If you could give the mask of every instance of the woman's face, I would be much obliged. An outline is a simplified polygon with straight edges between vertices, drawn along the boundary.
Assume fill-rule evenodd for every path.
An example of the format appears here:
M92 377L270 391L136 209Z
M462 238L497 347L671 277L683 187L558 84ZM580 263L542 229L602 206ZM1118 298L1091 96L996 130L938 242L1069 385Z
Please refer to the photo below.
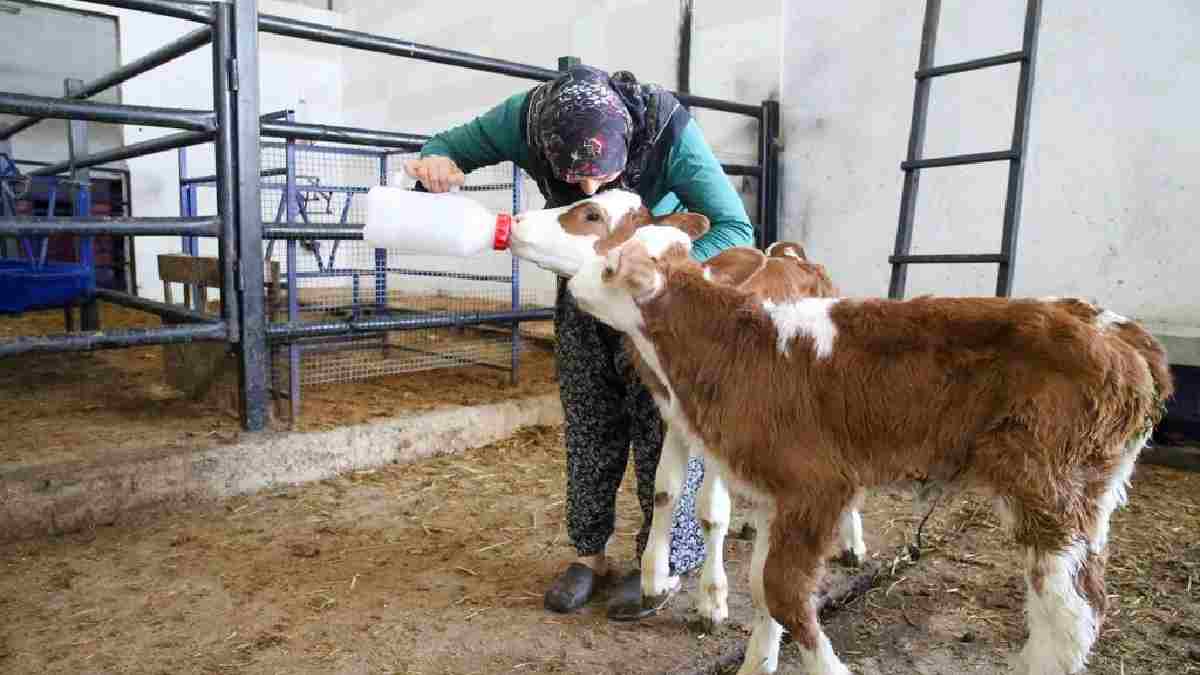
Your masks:
M620 171L606 175L595 177L585 177L567 176L566 182L579 185L581 189L586 195L591 196L595 194L603 186L618 179L622 175Z

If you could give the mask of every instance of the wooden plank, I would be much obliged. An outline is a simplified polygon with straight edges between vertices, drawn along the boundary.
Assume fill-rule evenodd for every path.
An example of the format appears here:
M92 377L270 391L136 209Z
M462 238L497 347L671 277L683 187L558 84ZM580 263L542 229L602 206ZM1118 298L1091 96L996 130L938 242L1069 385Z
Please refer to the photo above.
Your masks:
M205 257L182 255L163 254L158 256L159 278L165 282L173 282L189 284L199 284L209 287L220 288L220 271L218 258L212 257Z

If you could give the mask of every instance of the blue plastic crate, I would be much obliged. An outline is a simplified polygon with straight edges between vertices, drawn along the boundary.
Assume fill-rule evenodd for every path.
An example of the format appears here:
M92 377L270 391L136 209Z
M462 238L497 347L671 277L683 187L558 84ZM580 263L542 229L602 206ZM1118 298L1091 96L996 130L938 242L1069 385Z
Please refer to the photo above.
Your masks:
M0 260L0 313L18 313L32 310L62 307L92 296L95 291L95 278L93 270L83 264L50 262L35 266L32 262L16 260Z

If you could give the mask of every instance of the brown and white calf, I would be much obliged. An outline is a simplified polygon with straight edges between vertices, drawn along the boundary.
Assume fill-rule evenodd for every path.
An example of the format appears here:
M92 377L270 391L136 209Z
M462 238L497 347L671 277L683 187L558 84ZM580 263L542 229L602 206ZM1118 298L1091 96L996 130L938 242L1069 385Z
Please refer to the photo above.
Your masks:
M589 262L601 258L615 246L630 239L638 229L653 224L668 225L701 235L708 227L707 219L697 214L677 214L654 218L636 194L617 190L605 192L566 207L524 213L518 217L513 230L512 253L568 278ZM666 428L662 453L655 478L655 507L650 536L642 558L643 594L651 604L680 582L669 575L670 532L675 506L685 481L688 457L707 455L698 438L686 433L688 427L684 419L674 420L667 389L659 381L655 370L638 357L638 351L627 338L627 345L643 382L648 386L663 415ZM830 297L837 291L822 266L807 262L801 246L780 241L764 252L746 246L728 249L706 261L701 269L712 282L740 288L765 301L782 302L808 297ZM702 622L711 628L726 619L728 586L723 563L724 543L730 523L731 500L719 467L709 463L696 502L697 516L705 530L706 554L694 606ZM840 528L842 557L851 561L863 560L866 551L859 512L854 504L844 512Z
M759 524L751 570L756 617L741 674L775 672L781 627L790 631L808 673L848 674L819 626L812 601L840 516L862 488L926 480L988 493L1025 553L1028 640L1017 660L1018 671L1029 675L1072 674L1084 669L1107 606L1103 578L1110 514L1123 502L1135 462L1173 389L1162 346L1136 323L1076 299L1016 300L993 298L921 298L905 301L824 298L774 302L706 278L703 267L689 258L690 236L670 227L643 227L580 269L568 284L580 307L629 336L666 388L670 404L725 476L757 501Z

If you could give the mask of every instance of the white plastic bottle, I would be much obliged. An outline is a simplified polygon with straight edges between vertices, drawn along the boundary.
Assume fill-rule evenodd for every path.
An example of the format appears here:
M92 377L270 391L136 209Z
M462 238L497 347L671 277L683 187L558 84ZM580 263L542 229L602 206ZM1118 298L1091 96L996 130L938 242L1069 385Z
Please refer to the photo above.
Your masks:
M367 192L367 216L363 233L365 242L371 247L392 249L406 252L441 256L470 257L487 251L508 249L513 219L507 214L493 212L467 197L454 193L438 194L414 191L394 186L374 186Z

